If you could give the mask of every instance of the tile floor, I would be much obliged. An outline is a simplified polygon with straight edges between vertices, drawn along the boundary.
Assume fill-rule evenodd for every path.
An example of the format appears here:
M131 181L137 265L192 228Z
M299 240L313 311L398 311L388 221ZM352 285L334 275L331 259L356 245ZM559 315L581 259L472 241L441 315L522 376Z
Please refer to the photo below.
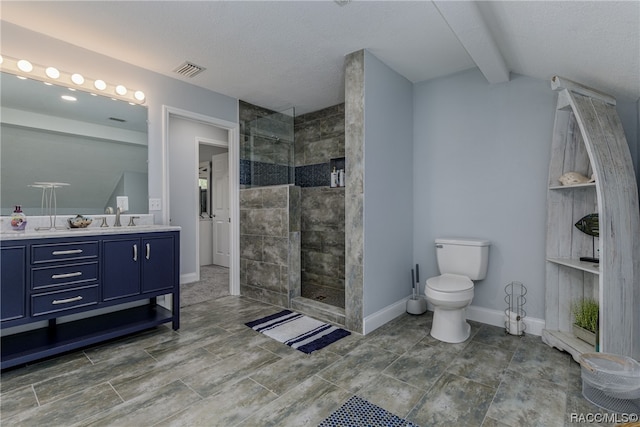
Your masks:
M180 285L181 286L180 306L184 307L205 301L230 295L229 288L229 268L216 265L205 265L200 267L200 281Z
M536 336L520 338L504 334L501 328L473 323L471 339L461 344L444 344L430 337L431 313L420 316L403 315L367 336L354 334L308 356L246 328L243 323L274 312L279 308L240 297L227 296L186 307L182 312L182 327L178 332L162 327L122 339L2 373L0 420L2 426L152 426L316 426L353 395L357 395L397 415L422 426L542 426L581 425L570 422L569 413L598 413L597 409L581 397L580 367L567 354L548 347Z

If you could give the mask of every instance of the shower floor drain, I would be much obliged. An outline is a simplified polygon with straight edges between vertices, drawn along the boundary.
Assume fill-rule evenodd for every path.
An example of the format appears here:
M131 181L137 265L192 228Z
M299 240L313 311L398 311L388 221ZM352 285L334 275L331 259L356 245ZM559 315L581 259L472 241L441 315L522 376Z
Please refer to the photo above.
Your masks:
M327 298L328 297L321 295L319 295L315 297L315 299L321 301Z

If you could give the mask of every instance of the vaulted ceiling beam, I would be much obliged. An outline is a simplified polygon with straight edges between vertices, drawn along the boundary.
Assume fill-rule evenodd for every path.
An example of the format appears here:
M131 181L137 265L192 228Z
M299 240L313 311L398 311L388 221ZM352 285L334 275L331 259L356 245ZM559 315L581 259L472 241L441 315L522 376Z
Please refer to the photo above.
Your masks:
M443 1L433 1L433 3L465 49L481 71L490 84L509 82L509 71L503 58L476 4L472 1Z

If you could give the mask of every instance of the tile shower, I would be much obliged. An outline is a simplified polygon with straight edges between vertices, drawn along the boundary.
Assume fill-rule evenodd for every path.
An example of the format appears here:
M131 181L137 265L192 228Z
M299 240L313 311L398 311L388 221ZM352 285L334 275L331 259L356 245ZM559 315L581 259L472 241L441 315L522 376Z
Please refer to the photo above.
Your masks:
M340 323L344 323L345 283L345 188L330 188L330 173L334 166L338 169L345 168L344 119L344 104L295 117L292 110L278 113L240 101L241 154L240 175L241 243L241 292L245 296L286 307L291 307Z

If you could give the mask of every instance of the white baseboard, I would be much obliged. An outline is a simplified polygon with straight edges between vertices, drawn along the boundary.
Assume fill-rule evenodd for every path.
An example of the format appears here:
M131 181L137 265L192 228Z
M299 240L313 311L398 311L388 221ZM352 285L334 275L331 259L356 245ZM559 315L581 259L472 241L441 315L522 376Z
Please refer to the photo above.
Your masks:
M199 279L199 273L195 272L193 273L189 273L180 275L180 284L192 283L198 281Z
M373 331L406 312L406 301L411 297L407 297L387 306L363 319L363 336ZM466 310L467 319L478 322L494 326L505 327L505 315L503 311L470 305ZM525 332L532 335L541 336L545 325L544 319L525 317L523 321L526 326ZM429 303L429 311L434 309Z
M406 312L406 301L411 297L407 297L391 304L376 312L368 316L363 319L363 336L371 332L392 320Z
M503 311L484 308L471 305L466 309L466 319L494 326L503 327L505 326L505 314ZM545 323L544 319L525 317L523 321L526 326L525 333L533 335L540 336L542 335L542 331L545 327Z

